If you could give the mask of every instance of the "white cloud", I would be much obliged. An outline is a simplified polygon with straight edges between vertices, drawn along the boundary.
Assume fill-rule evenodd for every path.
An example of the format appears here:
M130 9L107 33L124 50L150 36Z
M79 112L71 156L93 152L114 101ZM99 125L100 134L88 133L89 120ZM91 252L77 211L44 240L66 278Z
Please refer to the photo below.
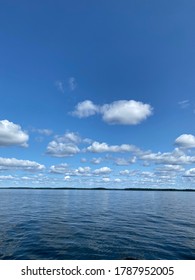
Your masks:
M159 171L155 172L151 171L131 170L122 170L121 172L120 170L120 175L128 177L128 181L125 178L126 182L132 182L131 183L132 186L142 187L157 187L157 188L161 185L163 185L167 187L171 184L175 184L176 176L175 174L170 172L171 171Z
M100 143L96 141L94 142L93 142L91 146L87 147L86 150L87 151L95 153L113 152L120 152L118 153L125 152L133 152L137 151L137 148L135 146L126 144L118 145L113 145L109 146L107 143L103 142L104 143Z
M123 176L127 176L131 174L131 171L130 171L126 169L127 170L123 170L118 173Z
M106 183L111 181L110 178L106 177L101 179L103 180L102 181Z
M127 166L136 162L136 156L133 157L129 159L123 158L116 158L114 161L116 165L123 166Z
M187 155L181 150L177 148L172 152L162 153L161 152L155 153L149 152L151 153L147 153L140 155L140 159L148 161L151 161L157 164L176 165L190 164L195 163L195 156L191 156Z
M190 134L184 134L180 135L175 141L175 144L180 147L183 148L195 148L195 136Z
M69 141L75 143L80 143L81 142L81 138L80 137L77 133L71 132L67 132L64 136L64 140Z
M102 167L98 169L95 169L93 172L93 174L97 175L108 174L112 172L112 170L108 167Z
M123 181L119 178L115 178L114 181L114 182L119 183Z
M88 117L94 115L99 112L99 108L95 104L94 105L92 101L88 100L87 100L79 103L78 103L75 109L76 110L72 112L73 117L74 116L78 116L76 117L83 118Z
M66 163L61 163L63 164L56 165L52 165L50 168L50 172L52 173L61 174L65 174L63 173L67 172L68 168L68 164Z
M79 153L80 150L75 144L71 143L60 143L56 141L52 141L48 144L47 149L47 151L46 151L48 155L55 157L65 157L72 156L78 153Z
M14 123L7 120L4 120L0 121L0 146L8 146L17 145L21 146L26 147L28 146L27 142L29 138L28 134L26 132L22 131L21 127L17 124L14 124Z
M92 170L91 171L91 167L87 166L83 167L79 167L75 169L68 169L68 165L66 164L61 164L59 165L51 166L50 171L52 173L64 174L66 176L76 176L85 177L83 176L92 177L98 175L106 175L111 173L113 171L108 167L102 167L98 169Z
M69 176L65 176L64 179L66 181L70 181L71 177Z
M72 156L80 152L80 150L76 144L80 143L82 141L79 135L73 132L68 132L61 136L55 136L53 141L52 141L48 144L46 153L54 157L65 157Z
M152 107L148 104L144 104L144 103L132 100L120 100L114 102L110 104L106 104L102 106L101 111L103 116L103 120L108 123L111 124L134 125L138 124L141 122L151 115L152 115Z
M86 176L87 174L88 176L91 170L91 168L87 166L88 167L80 167L74 171L74 174L77 175L85 175Z
M74 112L72 112L72 115L82 118L88 117L96 114L99 113L102 115L102 119L106 122L110 124L135 125L140 123L152 114L153 109L149 104L145 104L141 102L133 100L121 100L108 104L104 104L103 106L95 105L92 101L88 100L87 100L80 103L78 103L76 107Z
M32 177L24 176L22 176L21 179L27 181L33 180L32 179Z
M102 162L102 158L92 158L91 163L94 164L100 164Z
M34 171L41 171L45 169L45 166L33 161L25 160L20 160L13 158L2 158L1 156L0 161L0 170L8 170L12 169L17 170Z
M8 180L16 178L10 175L0 175L0 180Z
M163 166L162 167L157 169L158 170L170 172L179 172L184 171L184 169L181 165L177 165L167 164Z
M155 176L153 172L149 171L142 171L144 172L140 172L140 175L144 177L148 177L146 178L150 177L154 177Z
M195 177L195 168L190 168L192 169L187 170L184 175L186 177Z
M175 179L177 175L177 172L171 171L172 172L164 170L159 170L158 172L158 170L154 172L154 174L156 177L157 178L161 180L163 179L167 179L172 180L170 179Z
M81 142L82 141L81 138L78 133L72 132L66 132L64 135L60 136L55 136L54 139L58 142L69 143L73 143L77 144Z
M91 168L87 166L85 167L79 167L76 169L70 170L72 169L66 170L65 175L68 176L91 176Z

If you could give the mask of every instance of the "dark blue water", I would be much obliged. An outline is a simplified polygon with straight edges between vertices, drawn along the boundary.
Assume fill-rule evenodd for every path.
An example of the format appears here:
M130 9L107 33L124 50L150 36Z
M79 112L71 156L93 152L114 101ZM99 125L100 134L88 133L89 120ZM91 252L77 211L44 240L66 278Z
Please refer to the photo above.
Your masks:
M195 259L195 192L127 191L117 191L43 190L0 190L0 259L79 259L110 259Z

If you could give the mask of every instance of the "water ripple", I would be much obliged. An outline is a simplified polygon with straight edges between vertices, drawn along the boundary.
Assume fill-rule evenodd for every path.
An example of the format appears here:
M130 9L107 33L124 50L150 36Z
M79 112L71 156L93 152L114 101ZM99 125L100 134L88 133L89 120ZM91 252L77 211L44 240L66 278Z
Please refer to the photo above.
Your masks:
M0 203L0 259L195 259L195 193L175 192L152 192L143 191L139 192L107 191L65 191L17 190L1 190Z

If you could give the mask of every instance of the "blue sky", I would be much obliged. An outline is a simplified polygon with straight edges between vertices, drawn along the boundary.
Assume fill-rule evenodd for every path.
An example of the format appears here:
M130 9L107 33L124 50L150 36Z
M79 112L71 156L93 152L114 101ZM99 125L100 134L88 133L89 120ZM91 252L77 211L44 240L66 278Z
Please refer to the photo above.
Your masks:
M0 4L0 98L1 102L0 119L0 187L115 187L194 188L195 180L195 129L194 125L195 115L195 30L195 1L167 1L143 0L137 1L121 0L94 1L88 0L24 1L2 0Z

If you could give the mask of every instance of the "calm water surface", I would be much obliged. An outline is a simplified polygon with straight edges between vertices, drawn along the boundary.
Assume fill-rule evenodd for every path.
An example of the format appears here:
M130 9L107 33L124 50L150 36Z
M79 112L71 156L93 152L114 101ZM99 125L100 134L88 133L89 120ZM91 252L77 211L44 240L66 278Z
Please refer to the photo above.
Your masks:
M0 190L0 259L95 259L126 259L130 258L141 259L195 259L195 192L130 191L66 190Z

